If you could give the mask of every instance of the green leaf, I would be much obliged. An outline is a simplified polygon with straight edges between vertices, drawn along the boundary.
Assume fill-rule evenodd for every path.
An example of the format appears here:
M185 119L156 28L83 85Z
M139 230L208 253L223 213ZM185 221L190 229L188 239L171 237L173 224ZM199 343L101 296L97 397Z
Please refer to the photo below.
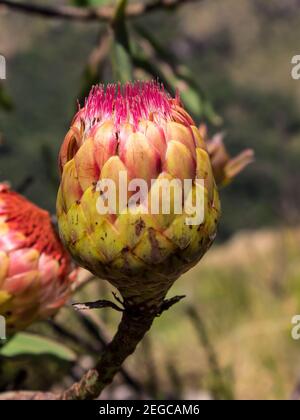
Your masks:
M55 156L53 151L49 145L47 144L41 144L41 160L42 158L45 173L47 176L49 183L53 187L54 191L56 191L60 182L58 173L56 165L56 156Z
M113 72L115 80L124 83L133 79L133 68L130 42L125 19L125 12L128 1L126 0L119 0L114 19L112 25L114 35L112 43L111 53L111 57Z
M113 69L113 73L115 81L120 81L121 83L125 83L133 79L133 72L132 59L130 55L124 46L115 40L114 39L112 43L111 54L111 60Z
M6 111L11 111L13 108L13 104L11 99L5 91L2 85L0 85L0 110L1 108L4 109Z
M99 84L100 80L102 82L104 81L103 68L103 64L105 64L105 61L103 62L100 63L95 67L88 64L84 70L81 80L81 82L80 91L78 96L78 100L80 104L84 103L85 98L87 97L92 87L93 86Z
M72 4L79 7L85 7L90 6L90 0L71 0L71 4Z
M102 6L115 3L114 2L114 0L71 0L71 4L72 4L79 7L93 7Z
M150 31L147 31L144 27L136 25L135 28L140 37L144 40L149 43L154 52L154 54L157 59L156 67L159 69L159 73L163 73L168 85L172 86L173 90L179 89L182 100L189 112L198 117L205 117L213 124L217 125L221 124L222 120L215 112L212 105L201 88L198 82L187 66L178 63L177 57L159 43ZM152 62L151 67L154 68L155 66ZM148 62L150 59L148 56Z
M51 355L64 360L71 362L75 361L77 357L75 353L70 349L65 346L50 339L33 334L29 333L17 333L4 347L0 348L0 356L7 357L14 357L24 355Z

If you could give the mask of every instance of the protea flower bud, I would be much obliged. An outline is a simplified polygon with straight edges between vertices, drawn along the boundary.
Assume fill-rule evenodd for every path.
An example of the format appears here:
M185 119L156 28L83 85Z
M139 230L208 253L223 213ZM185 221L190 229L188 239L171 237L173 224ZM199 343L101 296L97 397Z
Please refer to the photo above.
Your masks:
M46 318L54 314L66 301L69 295L75 272L71 273L71 262L52 226L50 215L45 211L37 207L20 195L12 191L7 184L0 184L0 315L5 316L8 333L14 332L25 328L34 321Z
M138 302L164 295L174 280L198 262L214 240L220 211L218 194L206 145L190 115L184 110L178 98L173 98L156 82L136 83L123 86L93 87L84 107L76 115L62 145L59 159L62 176L57 203L57 212L61 238L76 261L96 275L110 281L129 302ZM189 192L179 196L172 190L169 197L169 213L164 211L161 202L154 212L149 203L154 191L161 199L163 182L173 180L184 185L184 181L191 181ZM99 211L99 200L109 201L108 194L99 188L99 181L113 180L116 187L117 205L106 215ZM191 214L186 203L197 196L197 192L202 193L202 201L197 205L204 208L204 218L195 223L186 223ZM136 179L143 181L146 191L136 199ZM120 186L124 177L133 185L125 193ZM131 211L132 200L135 202L135 211ZM183 212L178 211L178 204L182 204Z

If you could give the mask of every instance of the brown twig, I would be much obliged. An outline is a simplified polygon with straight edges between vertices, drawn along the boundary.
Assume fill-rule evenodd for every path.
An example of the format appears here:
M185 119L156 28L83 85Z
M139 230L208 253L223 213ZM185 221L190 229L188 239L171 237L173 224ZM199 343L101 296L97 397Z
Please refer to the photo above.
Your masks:
M107 385L111 383L115 375L120 369L125 359L135 351L136 347L150 328L157 314L156 311L143 312L125 310L120 324L117 333L112 341L107 347L96 367L88 372L79 382L75 384L61 395L61 399L66 400L81 400L94 399L98 397Z
M95 399L99 396L106 386L110 384L116 374L120 370L125 359L133 353L136 347L150 328L157 314L157 311L142 312L126 310L123 314L122 319L117 332L111 343L106 348L96 367L88 371L78 383L76 383L67 390L61 394L21 391L5 393L0 396L0 400L88 400Z
M86 331L87 331L91 334L100 345L101 349L106 348L111 339L101 318L92 311L76 312L77 319ZM124 367L120 368L120 374L123 378L126 384L130 387L139 395L143 394L144 390L142 386L139 382L136 377L132 376L132 374Z
M138 345L150 328L155 318L181 300L185 296L177 296L172 299L157 301L152 304L152 301L136 306L130 306L125 299L123 303L125 309L116 335L106 349L96 367L88 372L79 382L75 384L61 395L61 399L66 400L81 400L94 399L98 397L107 385L111 383L115 375L120 369L123 363L135 350Z
M169 300L162 300L147 301L137 306L130 306L126 300L124 302L125 309L122 314L122 318L116 334L110 344L108 344L95 368L88 371L79 382L74 384L67 390L60 394L33 392L11 392L0 395L0 400L27 400L85 400L96 399L101 393L112 381L114 377L120 370L124 361L134 352L137 346L150 328L155 318L163 312L179 301L183 297L176 297Z
M77 312L76 314L78 321L82 324L83 328L89 332L96 340L84 339L80 334L76 334L71 331L62 325L52 320L47 322L56 334L60 336L60 338L69 339L73 343L78 344L87 351L92 354L98 354L106 347L109 342L109 338L103 329L103 324L101 323L101 319L96 316L95 319L95 324L89 317L91 314L90 310L89 312L81 313ZM122 367L120 370L120 374L122 377L125 383L129 386L139 395L143 394L143 389L141 385L137 379L132 376L130 372L128 372L126 368Z
M111 308L117 311L122 312L124 308L121 308L113 302L105 300L99 300L94 302L76 303L72 304L75 310L81 311L85 310L96 309L107 308Z
M0 0L0 4L4 8L28 14L40 16L51 19L51 18L58 19L84 21L92 22L93 21L111 22L115 14L115 7L111 6L89 7L83 8L72 6L47 6L29 3L22 3L12 0ZM170 10L189 3L193 3L202 0L153 0L146 3L137 2L127 6L126 16L130 18L138 17L157 10Z
M43 392L31 391L12 391L1 394L0 395L0 401L3 400L57 400L59 399L57 395L52 393Z

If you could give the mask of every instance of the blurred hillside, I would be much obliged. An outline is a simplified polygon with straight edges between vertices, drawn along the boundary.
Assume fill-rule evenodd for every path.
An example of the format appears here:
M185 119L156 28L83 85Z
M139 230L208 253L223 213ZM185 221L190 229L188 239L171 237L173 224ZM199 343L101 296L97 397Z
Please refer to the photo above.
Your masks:
M212 102L218 113L223 119L223 125L210 127L212 133L219 130L226 130L228 147L235 154L247 146L255 149L257 160L223 195L223 216L220 237L224 238L241 228L250 229L282 223L294 223L298 221L300 202L298 165L300 154L300 83L290 77L291 57L299 52L300 20L300 11L296 0L266 2L257 0L228 0L224 2L212 0L183 7L175 13L155 13L134 23L145 28L183 63L187 64ZM85 66L91 51L97 41L101 27L94 23L80 23L61 21L50 21L42 18L4 12L0 10L0 53L6 56L8 63L8 78L3 84L14 105L12 112L0 111L0 130L4 137L4 143L0 145L0 180L11 180L15 187L22 186L26 179L33 178L33 182L26 190L27 196L54 212L57 183L56 158L60 145L76 107L76 99L80 94ZM105 78L109 81L110 75L105 73ZM200 122L198 114L193 116Z

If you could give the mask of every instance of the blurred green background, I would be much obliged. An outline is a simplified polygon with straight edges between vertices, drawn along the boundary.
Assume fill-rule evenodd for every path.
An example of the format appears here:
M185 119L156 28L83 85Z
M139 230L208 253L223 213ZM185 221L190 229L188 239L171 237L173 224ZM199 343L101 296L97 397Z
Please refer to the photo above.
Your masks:
M198 266L177 283L175 292L189 295L186 303L171 310L155 324L150 336L127 365L148 387L146 393L162 397L170 395L230 398L290 398L298 395L300 375L300 343L292 341L290 334L292 316L300 311L300 238L299 234L300 182L300 82L291 78L291 58L299 52L300 26L300 8L297 0L205 0L186 5L173 12L158 11L130 22L128 30L134 46L159 75L165 77L172 89L180 88L184 101L198 123L207 122L211 134L221 131L226 133L226 144L233 155L248 147L255 149L256 161L235 180L233 184L221 192L223 212L219 235L219 243ZM76 108L76 101L83 96L91 82L97 80L106 82L114 80L114 74L106 59L93 66L95 48L105 37L105 24L54 20L8 11L0 6L0 53L7 58L7 79L1 83L1 92L9 98L0 105L0 180L8 180L38 204L54 212L58 178L56 163L58 151ZM193 330L195 317L186 314L191 304L205 324L205 333ZM116 325L115 318L108 315L104 322L112 332ZM147 65L141 63L134 77L145 77ZM64 4L68 2L42 0L36 4ZM77 1L72 4L83 5L101 2Z

